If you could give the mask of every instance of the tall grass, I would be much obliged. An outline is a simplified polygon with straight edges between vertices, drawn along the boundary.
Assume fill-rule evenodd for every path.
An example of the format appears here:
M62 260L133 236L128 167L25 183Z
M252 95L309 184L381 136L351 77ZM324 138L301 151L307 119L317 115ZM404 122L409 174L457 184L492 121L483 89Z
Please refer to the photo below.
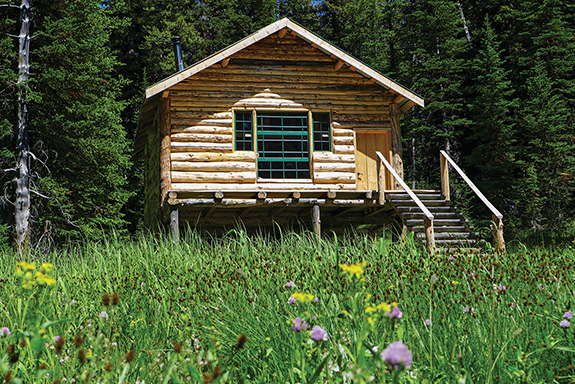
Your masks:
M131 382L226 382L275 383L298 382L391 382L444 383L571 382L575 377L573 328L559 326L570 307L574 296L575 252L571 247L528 249L520 245L508 254L462 255L429 255L412 242L392 244L387 240L358 237L319 239L309 234L286 233L280 238L250 237L237 230L219 239L203 239L191 232L176 245L167 237L144 236L132 241L112 236L103 242L72 247L45 255L27 255L26 260L54 263L57 285L24 290L14 271L18 258L10 252L0 253L0 327L10 328L10 337L0 337L0 374L15 382ZM402 374L386 365L379 354L392 342L400 340L413 352L413 366ZM396 302L404 317L391 319L383 310L371 314L369 307ZM366 262L360 278L344 274L340 265ZM318 302L291 304L287 301L297 291L312 295ZM316 324L328 333L327 341L313 341L308 332ZM306 321L310 328L296 333L292 327L297 316ZM121 296L118 305L105 305L104 294ZM284 286L292 280L296 288Z

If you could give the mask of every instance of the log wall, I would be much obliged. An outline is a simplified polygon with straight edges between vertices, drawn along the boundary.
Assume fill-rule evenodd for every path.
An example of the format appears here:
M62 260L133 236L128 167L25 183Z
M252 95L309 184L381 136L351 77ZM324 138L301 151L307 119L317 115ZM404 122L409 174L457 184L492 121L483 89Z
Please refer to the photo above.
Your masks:
M356 189L355 148L355 129L391 129L390 108L393 98L384 88L374 84L345 65L339 66L337 60L328 56L298 37L287 34L282 38L275 34L235 54L225 64L212 66L175 85L170 88L170 132L171 190L234 189ZM295 184L283 184L272 181L257 182L257 153L234 151L233 109L256 109L314 111L332 112L332 152L315 152L310 156L312 181L302 181Z

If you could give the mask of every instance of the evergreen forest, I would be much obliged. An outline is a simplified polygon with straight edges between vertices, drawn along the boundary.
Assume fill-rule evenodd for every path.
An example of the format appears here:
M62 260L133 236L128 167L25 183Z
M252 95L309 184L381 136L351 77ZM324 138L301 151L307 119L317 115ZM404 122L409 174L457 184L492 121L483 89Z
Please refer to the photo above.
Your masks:
M559 234L575 232L575 5L572 1L544 0L197 0L164 1L150 0L31 0L30 21L30 80L18 82L20 14L20 0L3 0L0 15L0 244L10 246L15 239L14 209L16 202L18 99L21 92L26 91L29 129L31 201L30 205L31 243L46 249L73 239L98 240L111 231L127 235L143 229L143 163L131 157L145 88L175 72L172 36L181 36L185 67L189 66L277 20L288 17L424 97L426 107L414 107L402 118L405 181L419 189L439 187L439 150L446 150L505 216L506 237L527 233ZM465 188L453 188L459 205L478 221L489 216Z

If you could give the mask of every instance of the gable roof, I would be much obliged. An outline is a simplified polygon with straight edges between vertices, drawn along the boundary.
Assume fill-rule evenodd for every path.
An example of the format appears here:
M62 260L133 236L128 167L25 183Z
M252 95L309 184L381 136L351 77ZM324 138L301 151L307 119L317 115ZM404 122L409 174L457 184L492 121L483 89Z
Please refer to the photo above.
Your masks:
M283 18L228 47L153 85L146 89L146 101L174 85L213 65L219 63L245 48L271 35L284 29L289 30L327 55L344 63L355 69L356 72L373 81L384 88L392 90L399 95L396 99L401 109L405 111L415 105L425 106L423 98L412 91L367 65L303 27L287 18Z

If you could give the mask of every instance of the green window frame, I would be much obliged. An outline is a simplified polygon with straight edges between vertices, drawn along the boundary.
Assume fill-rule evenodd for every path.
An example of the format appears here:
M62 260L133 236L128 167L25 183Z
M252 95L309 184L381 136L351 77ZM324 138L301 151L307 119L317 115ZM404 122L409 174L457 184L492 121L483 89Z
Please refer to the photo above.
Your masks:
M307 112L261 111L256 111L256 118L258 162L258 177L266 179L310 179L309 141L309 116Z
M331 117L329 112L313 112L312 117L313 127L312 125L313 133L313 151L331 151Z
M235 111L234 115L235 127L234 125L235 133L235 150L242 151L253 151L253 114L251 110L243 110L241 111Z

